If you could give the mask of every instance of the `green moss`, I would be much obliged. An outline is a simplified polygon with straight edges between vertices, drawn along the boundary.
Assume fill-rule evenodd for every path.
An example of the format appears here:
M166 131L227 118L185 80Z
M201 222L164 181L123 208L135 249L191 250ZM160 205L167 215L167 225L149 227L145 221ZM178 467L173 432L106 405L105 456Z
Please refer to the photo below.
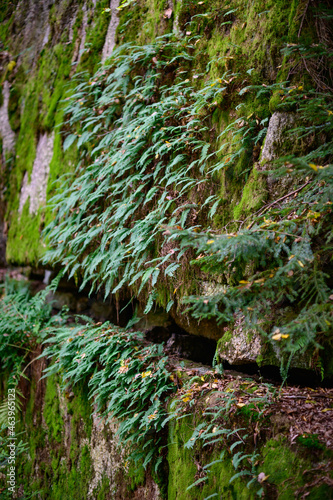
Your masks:
M97 3L94 12L93 17L88 19L88 23L85 46L88 48L81 57L80 62L77 68L77 71L86 70L92 75L97 69L101 59L101 53L103 48L108 27L110 20L110 13L106 12L103 12L105 8L109 8L110 4L109 0L102 0Z
M133 491L139 486L143 485L145 482L145 471L141 464L139 463L135 463L131 462L129 465L127 475L129 479L128 488L127 486L128 491Z
M49 434L52 439L60 444L62 438L64 426L64 422L61 414L59 400L57 384L54 375L47 378L44 409L43 413L45 421L49 429Z
M153 42L157 37L172 31L173 14L170 19L165 15L165 11L169 8L169 4L167 0L144 0L144 2L133 2L130 7L122 9L119 14L119 25L117 29L117 42L120 44L125 43L130 41L134 41L140 45Z
M310 449L318 449L320 450L325 448L325 446L320 442L318 438L318 434L309 434L305 433L297 438L297 442L302 445Z
M279 500L288 500L294 497L294 491L304 484L303 471L310 467L310 462L306 459L300 458L299 454L293 452L287 442L286 438L281 438L277 439L270 439L262 449L263 462L259 469L268 477L267 482L277 489Z
M234 209L233 215L235 220L239 220L243 217L255 212L262 207L263 204L267 197L267 194L264 177L257 172L256 168L253 169L243 189L242 197L240 201Z
M210 495L216 494L218 498L237 500L249 500L256 497L253 493L245 487L245 483L240 478L236 479L230 484L229 482L235 472L230 459L226 457L220 462L209 467L210 472L206 483L188 490L186 489L197 480L198 467L198 463L202 468L204 465L219 459L221 450L216 447L213 452L208 453L203 449L195 448L191 450L184 448L184 444L190 439L195 426L195 421L194 417L187 417L177 421L171 421L169 428L169 438L168 457L169 469L168 500L188 500L192 499L199 500L206 498Z
M68 413L72 415L73 421L73 428L75 428L75 424L79 424L80 420L84 422L84 433L87 438L90 439L92 430L92 414L93 410L91 402L88 398L87 392L88 392L86 384L81 384L74 387L73 390L75 397L68 401L67 405ZM67 392L64 396L68 397Z
M11 222L9 230L6 251L6 258L9 263L14 264L24 264L37 265L43 253L44 249L40 239L40 230L42 226L42 216L40 211L34 216L29 213L29 197L24 206L21 214L17 212L12 214Z
M219 340L217 344L217 352L220 352L225 346L227 344L231 341L233 337L233 333L232 330L228 330Z
M96 496L96 500L103 500L107 499L110 491L110 481L108 477L106 476L104 476L100 484L97 492L94 494L98 495Z
M10 125L13 131L16 132L19 130L21 124L20 115L20 94L17 88L13 86L10 90L10 94L8 108L9 119Z

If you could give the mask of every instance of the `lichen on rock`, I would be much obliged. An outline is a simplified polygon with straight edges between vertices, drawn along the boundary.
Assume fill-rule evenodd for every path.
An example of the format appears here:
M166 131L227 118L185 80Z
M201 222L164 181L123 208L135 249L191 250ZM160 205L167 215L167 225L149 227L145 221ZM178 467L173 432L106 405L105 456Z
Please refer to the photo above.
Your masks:
M271 162L278 157L281 152L281 148L285 148L286 140L285 134L286 130L291 129L293 124L295 123L295 118L293 114L289 113L276 111L273 114L270 119L268 128L267 133L261 155L261 164Z
M5 80L2 86L2 92L3 100L2 104L0 108L0 135L2 139L2 146L4 154L11 152L13 152L15 145L16 137L15 139L15 134L10 125L9 118L8 109L10 94L10 86L9 81Z
M102 57L101 59L104 63L108 57L109 58L115 46L115 40L116 32L119 22L118 12L117 9L119 5L119 0L111 0L110 3L111 17L106 36L102 53Z
M21 190L19 208L19 213L22 213L25 204L28 198L30 199L29 212L32 215L36 214L41 205L45 205L46 199L46 194L49 171L50 164L53 154L54 132L50 134L45 133L40 136L37 147L36 153L36 157L33 164L33 169L31 174L31 178L29 183L29 177L27 172L25 173Z

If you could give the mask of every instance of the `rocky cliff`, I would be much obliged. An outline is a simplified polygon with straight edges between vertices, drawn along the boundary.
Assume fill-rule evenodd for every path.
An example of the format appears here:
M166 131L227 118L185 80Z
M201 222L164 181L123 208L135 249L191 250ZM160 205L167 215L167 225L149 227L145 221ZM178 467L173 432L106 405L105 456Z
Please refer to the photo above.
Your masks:
M333 296L332 289L331 215L332 195L332 38L330 2L270 0L195 1L191 0L92 0L4 2L0 16L1 61L0 134L1 146L0 265L24 281L30 278L34 294L61 270L64 277L45 298L56 316L65 307L68 327L50 342L49 334L16 340L20 352L29 351L27 372L30 382L18 382L23 399L18 428L28 435L28 449L18 461L18 499L37 493L40 498L253 498L258 495L270 498L332 498L332 478L329 472L332 444L324 428L331 409ZM120 400L132 383L142 395L151 378L152 394L144 409L112 409L112 394L100 400L96 386L132 374L133 378L118 382ZM142 454L137 463L127 459L130 449L116 433L126 420L132 432L145 428L137 438ZM3 398L11 379L7 353L4 349L1 360ZM317 389L293 388L277 395L277 382L288 378L292 383L311 384ZM74 314L84 314L88 323L82 330L74 325ZM122 348L118 358L112 358L113 339L117 334ZM222 367L256 375L253 380L229 371L223 378ZM154 363L163 371L164 389L159 386ZM48 359L33 361L42 351L46 342ZM110 373L105 355L108 351L116 370ZM164 342L163 351L140 353ZM53 375L41 380L42 369ZM76 373L67 362L69 358L78 368ZM90 326L89 318L103 327ZM148 449L154 450L146 463Z

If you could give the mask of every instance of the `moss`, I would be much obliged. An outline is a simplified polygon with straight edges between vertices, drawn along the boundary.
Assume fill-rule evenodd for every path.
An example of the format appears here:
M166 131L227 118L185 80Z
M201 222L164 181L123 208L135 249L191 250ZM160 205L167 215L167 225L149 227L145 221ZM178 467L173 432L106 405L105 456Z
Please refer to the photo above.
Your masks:
M47 378L44 409L43 413L45 421L49 429L49 434L51 438L55 441L61 443L64 426L64 422L61 414L59 401L57 384L54 375Z
M90 440L92 429L92 406L90 401L87 395L87 387L84 383L79 385L74 387L73 390L75 397L67 402L67 407L68 413L72 415L73 421L73 429L76 423L78 425L81 420L84 424L84 435ZM64 395L68 397L67 393Z
M318 449L320 450L325 448L325 446L320 442L318 438L318 434L305 434L307 433L297 437L297 442L302 445L310 449Z
M10 94L8 108L9 119L10 125L13 131L16 132L19 130L21 124L20 117L20 94L17 88L13 86L10 90Z
M97 69L101 59L101 53L103 48L108 27L110 20L110 13L104 11L105 8L109 8L110 4L109 0L100 0L95 7L93 18L89 18L85 45L87 49L81 57L80 62L77 68L78 71L82 70L86 70L92 75Z
M96 500L103 500L107 499L110 491L110 481L108 477L106 476L104 476L101 482L97 492L95 493L96 495Z
M231 341L233 337L233 333L232 330L228 330L219 340L217 344L217 352L220 352L226 344L227 344Z
M240 201L234 209L233 215L235 220L239 220L245 216L245 217L261 208L263 204L267 197L267 193L265 183L265 178L257 172L256 168L254 167L250 175L248 180L243 189L242 197Z
M187 490L190 485L194 483L197 478L198 469L209 463L219 459L221 450L216 447L213 452L208 453L203 449L196 448L192 449L185 449L184 445L191 437L195 425L195 418L191 416L183 418L178 421L172 420L169 427L169 440L168 455L169 471L168 500L188 500L193 499L198 500L206 498L210 495L216 494L218 498L237 500L249 500L256 497L253 493L245 487L246 483L239 478L234 480L231 484L229 482L235 473L231 460L227 457L220 462L209 467L210 472L206 483L202 483L202 486L193 487Z
M129 465L127 475L129 479L129 483L127 487L128 491L135 491L135 489L139 486L143 485L145 482L145 471L141 464L139 463L135 463L135 465L132 461Z
M304 483L303 471L310 467L310 462L306 459L300 458L300 456L292 451L285 438L270 439L262 449L263 460L259 470L265 473L266 476L269 476L267 480L268 484L274 486L278 493L279 500L288 500L294 497L294 491L301 487Z
M170 6L167 0L146 0L143 2L135 2L129 7L121 10L119 14L119 25L117 29L117 42L120 44L125 43L130 41L134 41L139 44L151 43L159 36L172 32L173 14L169 20L164 13Z
M23 264L38 265L40 259L43 253L44 248L40 240L40 231L42 224L42 216L40 211L34 216L30 215L29 210L29 197L24 206L21 215L17 212L13 213L9 230L6 251L6 258L9 263L14 264Z

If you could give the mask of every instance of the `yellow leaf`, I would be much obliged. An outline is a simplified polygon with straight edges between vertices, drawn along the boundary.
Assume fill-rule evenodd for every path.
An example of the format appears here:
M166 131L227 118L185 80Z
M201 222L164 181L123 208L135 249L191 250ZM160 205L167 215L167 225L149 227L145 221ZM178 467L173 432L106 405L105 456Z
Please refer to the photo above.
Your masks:
M183 400L183 402L187 402L191 399L189 397L185 397Z
M318 170L317 165L316 165L312 163L309 164L309 165L313 170L317 171Z
M241 408L245 406L245 403L240 403L242 402L238 403L235 405L239 408Z
M303 268L304 268L304 264L299 260L297 261L299 265Z
M141 374L142 378L144 378L151 375L152 372L150 371L146 371L148 372L144 372Z
M245 280L241 280L240 282L239 280L239 284L247 284L251 282Z
M208 240L207 243L207 245L213 244L214 242L214 240Z
M327 408L320 410L323 412L332 411L333 409L333 408Z
M289 334L287 334L275 333L272 337L273 340L280 341L281 339L285 339L289 338Z
M321 213L312 211L310 210L307 214L307 218L314 219L316 219L320 217L321 215Z

